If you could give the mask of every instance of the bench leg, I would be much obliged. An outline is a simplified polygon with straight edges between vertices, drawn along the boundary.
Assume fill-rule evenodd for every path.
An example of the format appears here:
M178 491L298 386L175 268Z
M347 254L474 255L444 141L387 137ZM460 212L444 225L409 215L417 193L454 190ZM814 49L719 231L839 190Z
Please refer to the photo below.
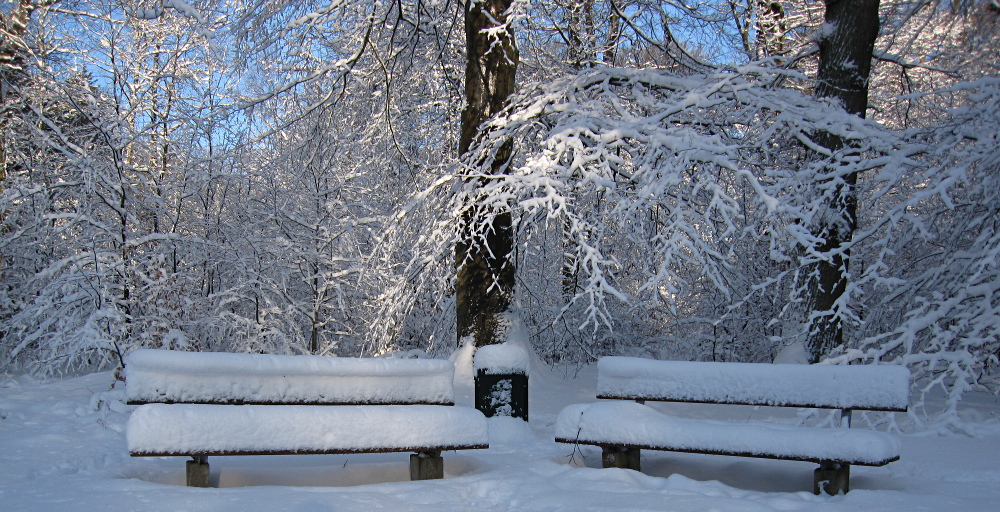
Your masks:
M444 469L443 458L440 454L440 451L431 451L427 452L421 452L410 455L410 476L411 480L417 480L440 479L444 478Z
M192 456L193 460L187 461L186 466L186 485L194 487L210 487L210 467L206 456Z
M818 495L822 492L832 495L849 492L849 485L850 465L824 461L814 472L814 487L813 492Z
M640 456L641 450L638 448L630 448L619 446L604 446L602 449L602 464L604 468L616 468L631 469L637 471L641 471Z

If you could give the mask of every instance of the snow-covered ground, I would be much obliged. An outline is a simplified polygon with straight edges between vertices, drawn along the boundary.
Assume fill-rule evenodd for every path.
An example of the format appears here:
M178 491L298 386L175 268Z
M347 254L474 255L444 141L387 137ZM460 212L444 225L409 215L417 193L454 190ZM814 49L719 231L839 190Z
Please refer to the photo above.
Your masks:
M589 366L573 376L562 370L534 370L531 380L530 424L507 418L490 419L490 449L445 453L445 480L409 482L407 454L219 457L210 459L215 489L184 488L184 458L131 458L126 454L124 427L129 411L120 384L109 391L113 376L107 372L43 384L26 377L0 382L0 511L284 511L423 510L439 512L477 510L595 511L600 510L717 511L877 510L996 511L1000 502L1000 404L994 395L968 394L963 408L968 434L902 434L902 459L882 468L852 467L852 492L837 497L811 495L813 463L667 453L643 452L643 473L616 469L601 470L599 453L592 446L580 449L552 442L556 416L566 404L594 401L596 370ZM655 404L658 409L690 416L795 423L797 411L752 407ZM471 368L460 367L456 374L457 404L472 405Z

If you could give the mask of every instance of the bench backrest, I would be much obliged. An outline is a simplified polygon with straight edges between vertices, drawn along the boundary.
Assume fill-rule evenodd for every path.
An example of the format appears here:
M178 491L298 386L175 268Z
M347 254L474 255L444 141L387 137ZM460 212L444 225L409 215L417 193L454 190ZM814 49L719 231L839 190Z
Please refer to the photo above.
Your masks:
M598 361L598 398L731 404L897 411L906 411L909 401L909 372L905 367L897 365L809 365L662 361L625 357L604 357Z
M219 353L205 353L162 350L137 350L127 356L125 370L127 399L129 404L162 403L338 405L393 404L406 404L454 405L454 365L446 360L350 358Z

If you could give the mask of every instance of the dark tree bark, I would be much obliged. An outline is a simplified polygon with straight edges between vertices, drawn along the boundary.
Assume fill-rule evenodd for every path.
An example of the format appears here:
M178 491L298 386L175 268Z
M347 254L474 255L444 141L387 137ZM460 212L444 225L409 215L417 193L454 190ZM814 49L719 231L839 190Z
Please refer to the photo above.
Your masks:
M833 98L839 101L847 112L864 118L868 103L868 84L875 41L879 30L879 0L826 0L825 22L831 30L820 42L820 59L815 93L817 97ZM814 226L814 232L825 241L816 250L830 257L816 264L810 286L810 310L819 314L809 331L808 346L812 362L816 362L832 349L843 344L843 327L837 314L839 308L837 301L843 296L848 283L849 249L844 246L850 242L857 225L856 172L842 176L842 182L837 183L829 206L833 215L826 215L821 225ZM818 133L815 138L819 144L835 153L847 149L843 139L828 133Z
M835 98L842 102L846 111L865 118L868 101L868 84L875 41L879 31L879 0L826 0L825 23L832 27L832 31L820 41L820 61L817 79L816 93L817 97L826 97Z
M514 244L511 211L487 212L473 206L463 217L462 238L456 247L456 304L458 341L470 335L477 346L503 342L505 333L500 328L500 316L509 309L514 285L514 261L510 258ZM487 35L484 30L506 25L506 14L513 0L467 0L465 6L465 24L467 45L466 90L466 106L462 113L459 146L460 157L465 158L478 136L480 125L503 108L514 89L519 55L511 26ZM490 166L493 174L504 172L511 155L512 143L508 141L500 148ZM476 233L480 219L494 214L491 228L485 233Z

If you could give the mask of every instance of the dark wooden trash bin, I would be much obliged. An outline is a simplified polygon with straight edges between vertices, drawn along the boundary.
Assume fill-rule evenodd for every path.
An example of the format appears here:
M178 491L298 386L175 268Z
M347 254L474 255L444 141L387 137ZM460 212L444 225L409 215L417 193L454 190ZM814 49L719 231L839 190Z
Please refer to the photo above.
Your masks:
M491 373L486 369L477 369L475 380L475 407L487 417L500 416L508 416L520 418L528 422L528 375L521 373Z

